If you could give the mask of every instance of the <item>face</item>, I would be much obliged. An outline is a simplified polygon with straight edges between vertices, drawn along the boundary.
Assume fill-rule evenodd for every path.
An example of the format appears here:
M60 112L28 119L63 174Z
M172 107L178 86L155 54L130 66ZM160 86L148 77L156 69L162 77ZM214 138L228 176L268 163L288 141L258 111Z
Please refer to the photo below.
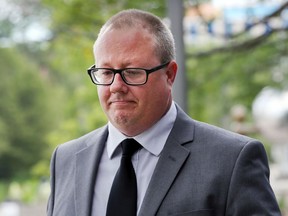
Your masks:
M170 106L172 99L171 92L177 69L177 65L175 61L171 61L168 66L153 73L149 74L147 83L140 86L130 86L124 83L120 75L116 74L114 81L110 86L97 86L99 99L102 107L110 122L123 133L128 136L135 136L149 128L154 124L166 113ZM108 29L98 40L94 47L94 54L96 62L96 67L106 67L116 69L130 67L137 67L150 69L163 63L159 61L159 57L155 56L153 37L149 33L144 30L131 29L125 30Z

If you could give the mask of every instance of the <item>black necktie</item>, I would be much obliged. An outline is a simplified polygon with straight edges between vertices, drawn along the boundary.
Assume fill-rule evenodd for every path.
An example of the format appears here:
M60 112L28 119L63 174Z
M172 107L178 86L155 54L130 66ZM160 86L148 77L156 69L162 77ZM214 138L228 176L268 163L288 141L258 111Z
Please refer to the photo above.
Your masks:
M136 216L137 212L137 184L135 172L131 160L132 155L142 146L135 140L133 139L126 139L121 143L122 149L122 154L121 163L119 168L114 179L110 193L108 202L106 216Z

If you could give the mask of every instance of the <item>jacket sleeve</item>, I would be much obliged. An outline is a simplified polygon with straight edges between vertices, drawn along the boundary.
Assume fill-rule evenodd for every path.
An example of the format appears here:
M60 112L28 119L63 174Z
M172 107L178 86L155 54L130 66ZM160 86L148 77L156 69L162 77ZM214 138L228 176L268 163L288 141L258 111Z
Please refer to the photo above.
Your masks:
M244 146L239 154L233 170L233 172L229 188L227 204L226 209L226 215L241 216L263 215L268 216L281 216L281 215L275 196L269 182L269 176L270 174L267 156L263 144L257 141L251 141Z
M55 161L57 149L57 147L52 155L50 165L50 194L47 206L47 216L52 216L53 214L54 202L55 186Z

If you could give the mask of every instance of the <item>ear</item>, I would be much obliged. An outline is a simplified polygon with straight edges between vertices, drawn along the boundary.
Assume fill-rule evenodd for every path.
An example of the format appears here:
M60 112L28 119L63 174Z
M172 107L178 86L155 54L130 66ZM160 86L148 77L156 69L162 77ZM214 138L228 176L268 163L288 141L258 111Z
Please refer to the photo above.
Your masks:
M166 71L167 78L167 82L172 86L176 77L178 66L175 60L172 60L168 65Z

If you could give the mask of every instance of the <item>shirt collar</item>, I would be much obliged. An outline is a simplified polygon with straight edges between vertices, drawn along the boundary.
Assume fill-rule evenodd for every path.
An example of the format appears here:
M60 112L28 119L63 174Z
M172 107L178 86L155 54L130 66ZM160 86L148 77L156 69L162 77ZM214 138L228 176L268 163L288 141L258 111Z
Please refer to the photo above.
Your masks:
M132 137L144 147L148 151L155 156L159 156L164 146L172 128L177 115L177 111L174 101L170 107L170 108L166 114L156 123L152 127L140 134L134 137ZM128 137L121 133L117 128L113 126L111 122L108 122L108 130L109 132L107 140L107 152L110 159L118 146L122 141Z

